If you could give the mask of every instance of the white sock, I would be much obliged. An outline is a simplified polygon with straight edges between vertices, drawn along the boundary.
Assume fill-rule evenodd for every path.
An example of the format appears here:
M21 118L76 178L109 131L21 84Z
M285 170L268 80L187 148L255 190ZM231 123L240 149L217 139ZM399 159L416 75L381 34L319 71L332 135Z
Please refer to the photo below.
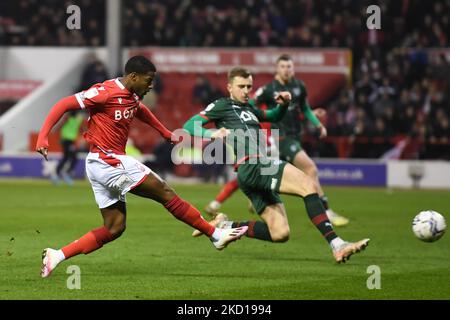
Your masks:
M212 235L211 238L212 241L214 242L219 240L222 232L222 230L218 228L215 228L215 230Z
M334 239L330 242L330 245L333 251L340 247L341 245L345 243L346 242L339 237L338 237Z

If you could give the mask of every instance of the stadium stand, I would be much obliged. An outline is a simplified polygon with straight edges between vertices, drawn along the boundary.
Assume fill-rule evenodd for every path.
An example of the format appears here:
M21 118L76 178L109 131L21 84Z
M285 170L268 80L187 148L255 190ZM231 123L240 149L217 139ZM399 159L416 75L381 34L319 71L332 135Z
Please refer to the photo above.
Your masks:
M449 50L438 50L449 46L449 23L450 1L431 2L418 0L386 1L380 4L382 12L382 30L364 29L367 4L377 4L377 1L314 1L310 0L264 1L216 1L208 2L191 0L179 1L172 0L142 1L123 0L124 45L130 47L147 46L198 47L257 47L276 46L281 48L320 48L335 47L351 49L353 56L353 70L350 85L342 87L340 91L321 104L328 112L327 121L330 136L325 142L318 142L310 135L305 135L305 146L312 155L348 157L381 157L393 148L401 146L402 152L395 154L402 158L450 158L449 99L450 73ZM28 46L104 46L105 1L81 0L80 5L85 18L81 31L69 32L64 26L64 15L57 9L58 1L19 0L0 2L0 44ZM174 72L160 75L164 83L171 83L161 90L157 111L170 128L175 128L200 106L191 103L195 74L181 80ZM207 74L207 79L214 84L223 80L219 75ZM151 151L153 144L137 144L146 152ZM177 93L166 95L167 90ZM168 109L176 104L176 110ZM154 137L148 141L156 141Z

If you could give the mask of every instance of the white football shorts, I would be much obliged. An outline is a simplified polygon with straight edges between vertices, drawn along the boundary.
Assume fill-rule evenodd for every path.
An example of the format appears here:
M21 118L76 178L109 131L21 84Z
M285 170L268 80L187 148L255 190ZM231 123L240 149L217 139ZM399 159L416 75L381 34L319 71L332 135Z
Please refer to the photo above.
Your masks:
M140 184L148 174L152 173L152 170L131 156L110 154L106 156L102 154L90 152L86 158L86 172L94 193L95 199L100 209L105 208L119 201L126 201L125 194L133 188Z

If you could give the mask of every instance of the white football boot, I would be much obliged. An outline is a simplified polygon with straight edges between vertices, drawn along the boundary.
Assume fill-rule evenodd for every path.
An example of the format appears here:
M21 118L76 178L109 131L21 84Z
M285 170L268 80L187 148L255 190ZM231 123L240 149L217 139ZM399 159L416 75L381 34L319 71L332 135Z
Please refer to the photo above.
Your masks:
M333 255L337 263L345 262L350 259L350 256L363 250L368 246L370 239L363 239L363 240L353 243L348 242L344 242L340 245L337 248L333 249Z
M214 239L211 237L210 239L213 244L217 250L221 250L225 248L228 244L239 239L247 232L248 228L248 226L242 226L242 227L227 229L220 229L220 235L218 239Z
M60 250L50 249L52 248L47 248L43 250L42 255L42 260L41 277L44 278L48 277L60 262L64 260L64 258L63 254L58 251Z

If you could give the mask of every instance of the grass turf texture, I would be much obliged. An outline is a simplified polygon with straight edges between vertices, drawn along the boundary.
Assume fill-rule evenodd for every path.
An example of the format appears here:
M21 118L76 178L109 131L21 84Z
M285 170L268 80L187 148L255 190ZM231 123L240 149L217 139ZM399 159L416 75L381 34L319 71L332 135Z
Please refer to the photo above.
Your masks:
M101 218L88 182L77 182L74 187L52 186L48 181L0 180L0 193L2 197L0 232L0 299L327 299L450 299L450 235L446 234L436 243L424 243L415 238L411 230L412 219L420 210L433 209L449 217L450 199L447 191L401 190L331 187L326 188L332 208L351 219L351 224L336 231L341 237L353 241L368 237L372 240L368 248L342 265L335 264L329 247L307 217L303 202L300 198L284 196L291 229L290 241L282 244L272 244L244 237L221 252L215 250L206 237L192 238L190 227L176 220L159 204L130 194L127 198L128 210L127 229L121 238L88 255L80 255L62 263L48 279L40 279L41 250L46 247L58 248L78 238L85 233L101 225ZM177 194L202 209L221 187L215 185L175 186ZM223 212L236 219L245 220L258 218L247 212L247 199L238 191L223 207ZM71 274L65 273L71 264L81 268L81 290L69 290L65 283ZM366 285L369 275L366 270L372 264L381 268L381 289L369 290Z

